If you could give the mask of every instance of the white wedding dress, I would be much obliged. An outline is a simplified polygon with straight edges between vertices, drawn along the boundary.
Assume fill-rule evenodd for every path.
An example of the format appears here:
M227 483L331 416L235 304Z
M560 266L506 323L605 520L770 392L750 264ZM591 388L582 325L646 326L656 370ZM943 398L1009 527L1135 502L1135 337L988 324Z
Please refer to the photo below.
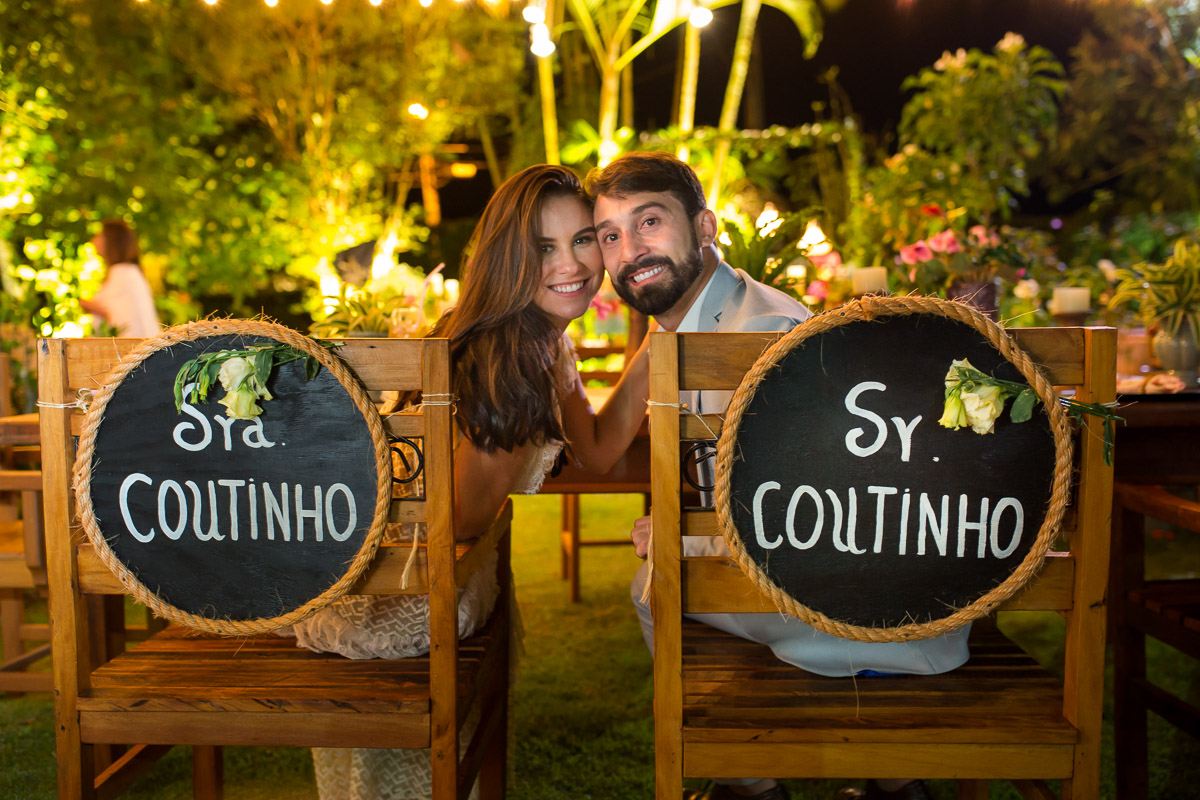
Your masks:
M428 597L421 595L383 596L346 595L293 627L280 631L280 635L295 636L298 645L319 652L331 652L355 659L382 658L394 659L421 656L429 652ZM319 797L323 800L425 800L431 793L431 769L428 749L312 748ZM489 618L498 596L497 556L494 552L460 590L458 629L460 639L469 636ZM513 485L513 493L536 494L564 446L553 441L532 449ZM577 376L574 348L565 334L555 370L560 393L572 390ZM387 536L389 541L410 541L421 525L405 524L398 537ZM479 720L467 718L459 748L465 747ZM474 787L471 798L477 797L478 785Z

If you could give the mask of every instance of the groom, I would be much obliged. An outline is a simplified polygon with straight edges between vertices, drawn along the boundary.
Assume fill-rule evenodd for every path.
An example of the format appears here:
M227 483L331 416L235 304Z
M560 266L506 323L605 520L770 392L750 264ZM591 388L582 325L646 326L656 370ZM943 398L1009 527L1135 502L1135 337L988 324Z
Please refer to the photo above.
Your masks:
M787 331L812 315L793 297L756 281L722 261L715 246L717 219L707 207L702 187L690 167L667 153L642 152L629 154L588 175L588 188L595 201L595 223L604 263L617 293L633 308L653 317L665 330L681 332ZM961 665L967 659L966 628L931 640L900 643L864 643L845 640L818 631L798 620L774 613L696 614L692 618L743 638L768 645L779 659L823 676L850 676L869 669L872 673L940 673ZM788 792L773 779L722 780L706 794L685 790L687 800L787 800ZM921 799L929 797L921 781L872 781L864 792L846 797ZM652 647L652 617L648 604L641 601L648 571L644 563L635 576L631 591L648 647ZM732 393L699 392L697 397L680 398L695 413L723 412ZM685 536L683 555L715 555L728 553L721 537L704 537L699 543ZM645 557L650 534L650 517L637 520L631 533L638 557Z

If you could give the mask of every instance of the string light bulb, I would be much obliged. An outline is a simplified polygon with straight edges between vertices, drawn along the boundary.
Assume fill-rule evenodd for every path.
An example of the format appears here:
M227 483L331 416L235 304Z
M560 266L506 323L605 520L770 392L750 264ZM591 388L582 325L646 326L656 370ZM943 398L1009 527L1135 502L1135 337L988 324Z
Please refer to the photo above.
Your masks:
M214 6L217 4L217 0L204 0L207 5Z
M421 104L415 102L406 107L409 114L419 119L427 119L429 111Z
M369 0L370 4L377 7L381 5L382 1L383 0Z
M264 0L265 4L269 7L273 8L278 5L278 0Z
M543 7L538 4L532 3L524 8L522 12L523 19L530 24L537 24L545 22L545 12Z
M419 2L422 7L429 8L432 4L433 0L419 0Z
M550 37L550 32L548 27L544 22L533 24L530 29L531 39L531 52L536 56L540 58L544 58L549 56L555 52L556 48Z
M327 5L327 6L331 4L333 0L321 0L322 4Z
M691 12L688 19L689 24L696 28L703 28L713 21L713 13L709 8L697 5Z

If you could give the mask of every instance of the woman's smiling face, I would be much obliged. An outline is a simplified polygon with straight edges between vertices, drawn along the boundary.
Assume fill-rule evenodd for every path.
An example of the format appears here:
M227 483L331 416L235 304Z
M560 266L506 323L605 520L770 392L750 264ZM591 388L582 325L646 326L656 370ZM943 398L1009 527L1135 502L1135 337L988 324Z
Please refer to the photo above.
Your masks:
M542 281L534 302L564 329L570 321L583 315L601 285L603 277L603 264L593 223L592 211L580 198L570 195L560 195L546 200L542 206L537 246L541 254Z

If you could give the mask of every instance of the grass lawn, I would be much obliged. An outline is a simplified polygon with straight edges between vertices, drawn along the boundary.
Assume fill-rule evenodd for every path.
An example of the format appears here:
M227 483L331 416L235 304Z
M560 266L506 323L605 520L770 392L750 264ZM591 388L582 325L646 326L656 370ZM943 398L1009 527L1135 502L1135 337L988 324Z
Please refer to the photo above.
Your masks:
M628 548L589 548L582 558L583 603L570 605L565 584L559 579L558 497L517 498L514 525L514 566L525 631L525 652L515 686L515 782L509 794L515 800L624 800L653 797L652 690L650 664L629 599L628 583L638 563ZM55 797L55 767L51 701L47 696L0 697L0 798L36 800ZM225 748L226 799L231 800L267 800L316 797L309 751L291 748ZM1200 797L1200 745L1151 716L1153 797L1165 800ZM1010 614L1000 624L1052 669L1061 669L1061 619L1053 614ZM641 509L641 497L632 496L586 497L583 502L583 538L608 538L622 534ZM125 796L162 799L190 797L190 757L185 747L169 754ZM1200 702L1200 670L1167 648L1151 646L1151 662L1163 684L1192 692L1192 702ZM1154 539L1155 559L1168 571L1198 571L1200 551L1180 556L1177 542ZM789 781L795 800L829 800L844 781ZM1105 705L1104 797L1112 797L1111 701ZM939 800L956 797L953 782L934 782L933 789ZM995 783L992 799L1018 797L1006 784Z

